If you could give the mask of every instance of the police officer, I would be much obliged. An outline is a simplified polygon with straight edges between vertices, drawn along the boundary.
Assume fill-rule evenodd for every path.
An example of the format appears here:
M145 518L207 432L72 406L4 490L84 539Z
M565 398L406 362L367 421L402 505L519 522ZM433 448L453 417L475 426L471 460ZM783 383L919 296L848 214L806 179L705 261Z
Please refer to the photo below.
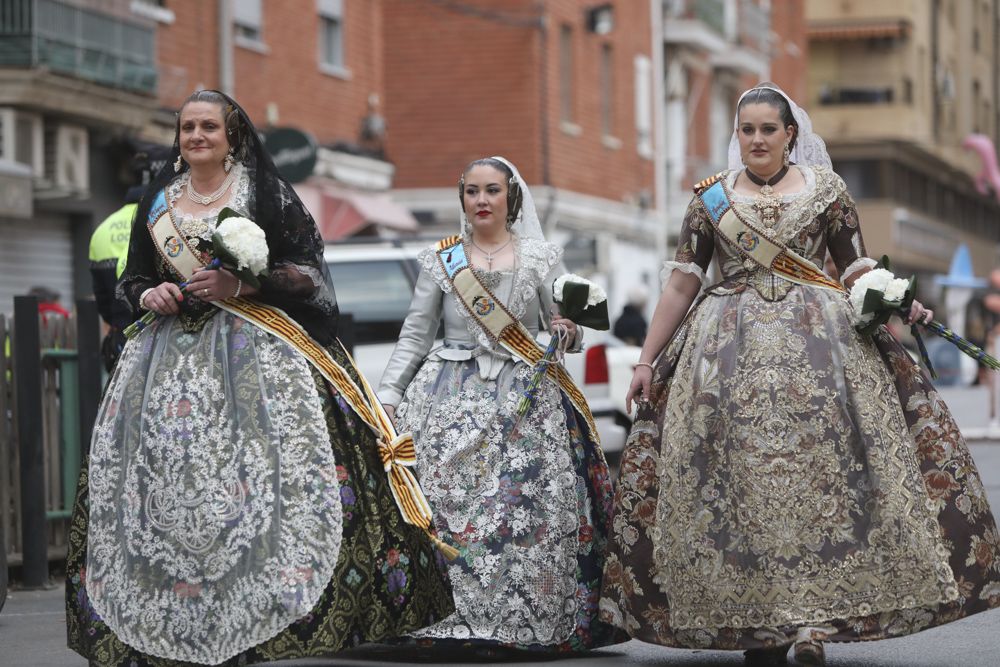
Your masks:
M123 330L132 320L132 310L125 301L116 298L116 286L126 262L133 218L145 186L140 185L131 187L126 194L126 203L102 222L91 236L89 252L90 268L95 298L100 316L109 326L109 330L102 343L102 356L106 369L110 372L125 343Z

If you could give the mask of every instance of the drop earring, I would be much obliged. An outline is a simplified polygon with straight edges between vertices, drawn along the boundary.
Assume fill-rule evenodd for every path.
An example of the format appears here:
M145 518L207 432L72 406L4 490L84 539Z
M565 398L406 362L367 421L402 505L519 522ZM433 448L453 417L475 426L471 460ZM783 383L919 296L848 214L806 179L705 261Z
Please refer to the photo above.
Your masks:
M789 143L785 143L783 150L783 166L787 167L790 163L790 154Z
M177 158L173 165L175 173L179 173L183 166L182 158L179 154Z
M223 166L226 173L229 173L235 163L234 153L231 149L227 154L224 160Z

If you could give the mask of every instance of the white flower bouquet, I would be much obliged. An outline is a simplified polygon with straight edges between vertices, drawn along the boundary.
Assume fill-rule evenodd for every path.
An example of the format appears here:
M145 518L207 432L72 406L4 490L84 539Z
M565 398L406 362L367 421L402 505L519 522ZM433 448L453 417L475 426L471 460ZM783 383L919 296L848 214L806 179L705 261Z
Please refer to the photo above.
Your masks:
M217 219L217 226L212 238L214 257L206 267L208 269L226 268L244 282L256 288L260 288L260 277L267 275L269 251L264 231L252 221L226 207L221 210ZM131 339L157 318L155 311L147 311L141 318L124 329L124 335ZM186 280L178 285L183 289L188 285Z
M565 274L553 281L553 300L558 305L561 316L579 325L599 330L610 329L606 292L598 285L575 274ZM543 356L536 365L534 374L518 405L518 415L522 416L533 406L537 392L549 364L556 362L556 352L562 337L553 334Z
M913 276L909 280L897 278L889 269L889 257L883 256L877 267L858 278L850 289L849 296L856 329L863 334L871 335L894 314L906 315L911 307L916 290L916 280ZM966 339L956 334L936 320L919 322L924 327L952 343L964 353L991 369L1000 370L1000 361ZM922 360L933 378L937 378L915 321L911 326L911 332L918 345Z
M856 328L862 333L871 334L880 326L886 323L893 313L903 310L908 310L912 303L915 292L915 277L908 280L898 278L886 268L874 268L857 279L851 289L849 295ZM887 258L882 258L882 267L888 262Z
M260 286L259 277L267 275L268 257L268 248L264 231L252 221L239 215L227 207L219 213L217 227L212 238L216 259L224 267L246 283L256 288Z

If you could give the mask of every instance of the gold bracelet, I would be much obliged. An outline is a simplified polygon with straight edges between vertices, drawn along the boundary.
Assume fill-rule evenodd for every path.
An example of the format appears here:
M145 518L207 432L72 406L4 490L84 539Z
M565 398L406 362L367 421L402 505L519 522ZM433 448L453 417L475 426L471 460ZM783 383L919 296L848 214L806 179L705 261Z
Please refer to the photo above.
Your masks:
M241 279L238 279L238 282L237 287L233 296L233 298L239 298L243 283Z
M644 362L636 362L635 367L641 366L645 366L649 368L651 369L649 370L655 370L653 364Z

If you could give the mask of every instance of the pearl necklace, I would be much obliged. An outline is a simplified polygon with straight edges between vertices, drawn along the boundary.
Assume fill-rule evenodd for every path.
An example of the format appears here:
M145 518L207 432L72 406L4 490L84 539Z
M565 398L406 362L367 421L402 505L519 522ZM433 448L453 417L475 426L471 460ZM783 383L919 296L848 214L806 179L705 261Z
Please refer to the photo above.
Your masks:
M194 188L192 179L189 177L186 184L186 192L188 199L197 204L204 206L214 203L224 196L231 186L234 180L235 169L228 174L219 188L209 195L205 195L200 193Z

